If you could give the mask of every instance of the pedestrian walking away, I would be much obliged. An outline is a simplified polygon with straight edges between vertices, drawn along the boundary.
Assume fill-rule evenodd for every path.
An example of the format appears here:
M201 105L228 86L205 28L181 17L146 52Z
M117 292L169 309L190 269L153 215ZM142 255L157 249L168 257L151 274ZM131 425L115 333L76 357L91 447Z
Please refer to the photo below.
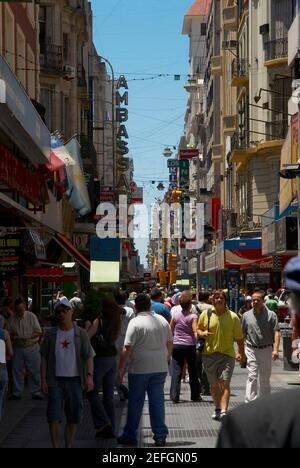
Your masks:
M165 422L164 386L168 368L168 364L172 351L173 336L168 322L161 316L151 311L151 300L147 295L141 294L136 297L135 303L137 316L129 322L119 367L119 383L123 383L126 363L129 358L129 393L127 421L122 436L118 438L118 442L123 445L137 445L137 433L143 409L146 393L148 395L151 426L156 446L165 446L168 433L168 429Z
M200 386L197 375L196 354L197 320L197 315L192 313L192 294L188 291L184 291L179 299L179 303L181 310L172 315L171 328L174 335L173 343L172 364L172 376L170 394L171 400L175 403L179 403L180 398L181 380L182 374L184 367L185 361L187 362L189 377L189 382L191 393L191 401L201 401L200 390Z
M122 309L111 296L103 300L101 313L88 330L88 334L91 339L91 342L96 355L94 359L94 390L88 394L95 430L95 438L115 438L115 414L114 393L117 371L117 352L116 343L121 327ZM99 394L102 389L103 397Z

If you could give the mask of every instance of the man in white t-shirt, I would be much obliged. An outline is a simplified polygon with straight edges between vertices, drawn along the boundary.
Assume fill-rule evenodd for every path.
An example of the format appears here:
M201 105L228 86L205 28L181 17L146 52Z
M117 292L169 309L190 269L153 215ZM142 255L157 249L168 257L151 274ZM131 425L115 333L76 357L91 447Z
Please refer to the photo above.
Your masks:
M73 297L70 301L71 306L74 310L76 307L80 307L82 305L82 301L80 297L80 293L76 291L76 293L75 291Z
M65 448L71 448L76 434L77 428L81 418L83 403L83 388L88 392L93 390L94 386L93 381L93 358L94 354L86 330L78 327L73 323L73 310L70 303L66 298L56 303L55 314L58 320L58 326L48 331L41 346L42 364L42 388L44 393L48 395L48 403L47 414L52 444L54 448L60 448L60 424L63 418L62 411L64 405L65 407L67 426L65 432Z
M137 445L137 433L143 409L146 391L148 395L151 425L154 436L155 445L160 447L165 446L168 433L168 429L165 423L164 386L168 370L168 361L171 355L173 338L169 324L163 317L151 311L151 300L146 294L139 294L135 301L136 312L137 316L130 321L127 330L119 367L119 384L123 382L126 364L129 358L129 394L127 423L123 431L123 435L117 439L120 445Z

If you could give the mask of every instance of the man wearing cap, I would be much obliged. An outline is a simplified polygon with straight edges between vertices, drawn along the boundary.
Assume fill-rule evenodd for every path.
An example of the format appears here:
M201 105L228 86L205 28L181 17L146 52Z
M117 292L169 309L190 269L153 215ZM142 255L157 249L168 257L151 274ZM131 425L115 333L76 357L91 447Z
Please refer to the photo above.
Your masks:
M47 332L41 347L42 363L41 371L43 392L48 395L47 415L53 448L60 448L60 425L63 418L62 410L64 405L67 424L65 432L65 448L71 448L75 437L78 425L81 419L83 404L83 389L88 392L93 390L93 352L87 332L73 323L73 310L69 301L65 298L57 302L55 309L58 325Z
M272 360L275 361L279 359L280 331L277 316L274 312L265 307L263 293L258 290L252 296L252 300L253 310L246 311L242 318L242 327L246 342L245 352L247 357L248 378L246 388L245 402L248 403L258 398L258 396L263 396L271 393L270 381L272 369Z
M229 413L226 419L224 419L217 443L217 448L300 448L300 393L299 389L293 389L267 396L259 399L247 405L243 405ZM293 292L292 298L295 314L294 325L300 335L300 257L296 257L289 262L285 271L286 287Z

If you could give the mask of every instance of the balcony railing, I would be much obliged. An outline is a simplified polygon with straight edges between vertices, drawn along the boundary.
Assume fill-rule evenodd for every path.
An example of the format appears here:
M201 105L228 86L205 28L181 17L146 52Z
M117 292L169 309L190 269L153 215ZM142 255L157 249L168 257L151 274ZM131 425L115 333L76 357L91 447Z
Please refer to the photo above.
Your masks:
M286 58L288 57L288 38L286 37L287 38L283 38L270 41L266 43L266 61L269 61L277 59Z
M247 60L245 59L234 59L232 63L232 77L247 77L249 72L249 64Z
M47 70L62 71L62 48L63 47L50 44L41 44L40 49L40 64L41 68Z
M275 120L277 121L267 122L266 125L266 138L268 141L277 140L282 140L286 138L288 130L288 121L286 120Z
M235 133L231 138L231 151L238 150L246 150L248 146L247 138L245 134L243 133Z

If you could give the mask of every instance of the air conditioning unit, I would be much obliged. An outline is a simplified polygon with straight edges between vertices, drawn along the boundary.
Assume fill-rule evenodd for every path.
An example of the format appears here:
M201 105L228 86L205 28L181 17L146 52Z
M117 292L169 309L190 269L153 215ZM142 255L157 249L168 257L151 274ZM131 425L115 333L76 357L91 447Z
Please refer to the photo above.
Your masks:
M64 65L63 69L63 73L67 79L72 79L76 77L76 71L75 67L68 65Z
M260 34L263 35L265 35L269 33L269 24L263 24L262 26L261 24L259 31L260 29Z

